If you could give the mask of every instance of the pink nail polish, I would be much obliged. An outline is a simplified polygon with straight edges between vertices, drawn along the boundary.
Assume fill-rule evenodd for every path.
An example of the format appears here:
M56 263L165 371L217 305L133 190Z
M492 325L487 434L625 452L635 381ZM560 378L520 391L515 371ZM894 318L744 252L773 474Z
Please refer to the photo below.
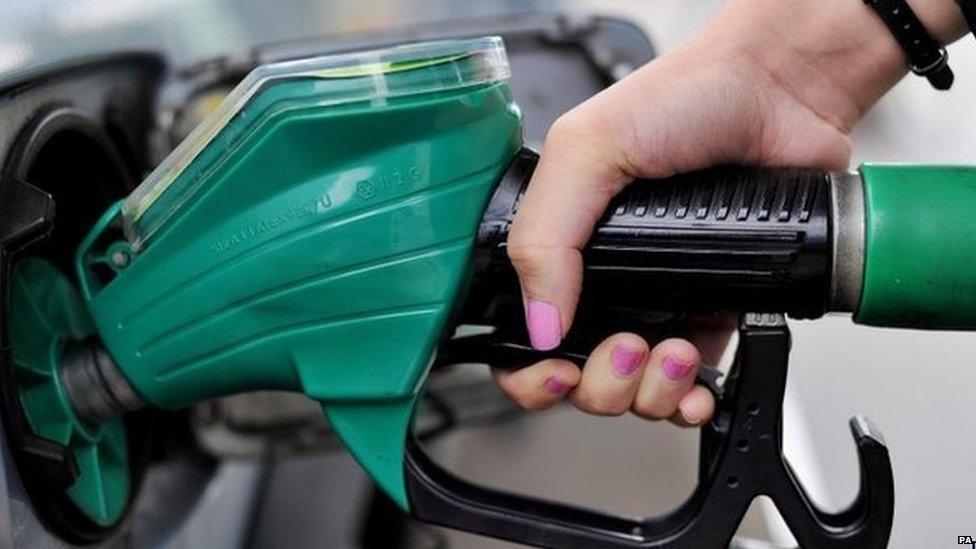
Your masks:
M670 381L678 381L687 376L695 364L669 356L664 361L662 368L665 375Z
M550 350L559 346L561 339L561 324L558 310L553 304L538 300L531 300L526 309L529 336L532 347L538 350Z
M611 355L611 361L616 371L623 376L628 376L632 374L636 371L640 364L644 354L641 350L635 349L621 345L614 348Z
M560 395L564 393L567 389L567 385L559 379L555 377L551 377L546 380L545 384L546 388L549 392L553 394Z

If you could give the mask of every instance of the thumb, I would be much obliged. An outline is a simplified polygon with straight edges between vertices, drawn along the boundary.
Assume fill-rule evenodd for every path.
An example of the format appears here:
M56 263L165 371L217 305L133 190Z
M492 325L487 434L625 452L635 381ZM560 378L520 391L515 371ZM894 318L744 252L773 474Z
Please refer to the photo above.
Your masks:
M508 254L518 274L525 304L527 326L532 346L542 351L557 347L572 323L582 282L583 264L581 252L612 197L631 180L618 161L621 156L616 146L613 128L604 120L594 115L592 103L585 103L558 119L549 131L539 162L514 219L508 242Z

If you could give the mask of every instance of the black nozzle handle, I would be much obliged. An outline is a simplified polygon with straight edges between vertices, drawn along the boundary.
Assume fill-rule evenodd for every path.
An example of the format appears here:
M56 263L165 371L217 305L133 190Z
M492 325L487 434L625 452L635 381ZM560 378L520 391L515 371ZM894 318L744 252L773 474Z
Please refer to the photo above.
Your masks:
M831 263L830 174L824 171L799 169L760 169L720 167L659 180L637 180L622 191L613 201L584 251L585 276L582 302L633 309L690 312L722 310L785 312L796 318L815 318L825 313L829 305ZM495 284L495 292L518 291L505 246L511 222L539 157L533 151L524 150L513 161L491 199L479 230L476 266L481 283Z
M415 439L407 440L404 472L411 511L419 520L535 546L556 548L695 549L728 546L750 504L761 494L769 497L801 547L823 549L886 547L890 536L894 507L894 486L889 455L879 432L864 418L856 418L851 424L861 468L860 490L852 503L841 512L827 512L812 502L783 452L783 400L787 381L790 334L782 314L746 313L740 316L736 356L721 396L717 399L714 419L701 427L698 486L681 505L665 514L641 520L495 490L460 479L434 462Z

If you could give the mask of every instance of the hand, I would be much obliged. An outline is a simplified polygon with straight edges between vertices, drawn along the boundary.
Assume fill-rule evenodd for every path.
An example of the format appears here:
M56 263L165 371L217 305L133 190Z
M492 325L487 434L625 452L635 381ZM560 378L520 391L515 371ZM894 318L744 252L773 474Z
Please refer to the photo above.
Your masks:
M652 62L561 117L550 130L536 171L513 223L507 251L520 277L531 344L542 351L557 347L573 321L583 274L581 251L612 197L635 178L660 178L717 164L813 167L831 170L846 169L851 152L849 130L860 115L906 72L901 51L879 19L862 2L810 0L732 0L692 41ZM710 393L693 382L702 361L701 343L715 338L712 332L694 331L690 338L650 342L632 332L612 335L594 349L582 371L568 361L550 359L514 372L495 372L500 386L519 404L533 410L548 408L567 396L580 411L614 416L630 410L649 419L669 419L683 425L700 425L712 416L715 404ZM916 8L923 20L933 11Z

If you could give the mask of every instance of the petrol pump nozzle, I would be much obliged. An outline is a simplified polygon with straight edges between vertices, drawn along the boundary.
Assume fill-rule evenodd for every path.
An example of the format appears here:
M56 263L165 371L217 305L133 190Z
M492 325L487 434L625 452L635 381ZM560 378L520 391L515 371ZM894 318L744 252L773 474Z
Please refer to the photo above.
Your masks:
M882 438L861 418L851 423L862 465L863 493L847 511L834 515L814 508L782 456L780 410L790 345L784 315L812 319L832 311L853 312L855 321L867 324L959 329L976 329L976 292L959 292L976 281L976 229L966 206L976 201L976 168L863 165L856 174L803 170L710 169L661 181L637 181L616 197L584 252L586 271L580 314L570 336L608 336L620 321L655 331L667 314L728 309L742 312L737 364L720 390L717 418L702 430L701 481L692 499L667 517L636 521L496 492L464 483L436 467L409 436L411 419L431 366L471 360L514 367L543 357L525 345L517 282L504 250L509 226L537 157L520 146L520 114L505 83L509 71L499 38L423 44L259 68L132 196L105 213L77 251L77 268L82 298L101 345L64 358L60 377L75 413L96 422L140 405L175 409L232 393L260 389L298 390L321 402L331 426L380 487L406 511L454 527L544 546L688 547L727 542L752 498L770 494L797 538L806 546L884 546L890 531L893 502L890 466ZM497 329L489 335L452 339L457 323L490 323ZM566 345L552 352L579 361L590 350Z

